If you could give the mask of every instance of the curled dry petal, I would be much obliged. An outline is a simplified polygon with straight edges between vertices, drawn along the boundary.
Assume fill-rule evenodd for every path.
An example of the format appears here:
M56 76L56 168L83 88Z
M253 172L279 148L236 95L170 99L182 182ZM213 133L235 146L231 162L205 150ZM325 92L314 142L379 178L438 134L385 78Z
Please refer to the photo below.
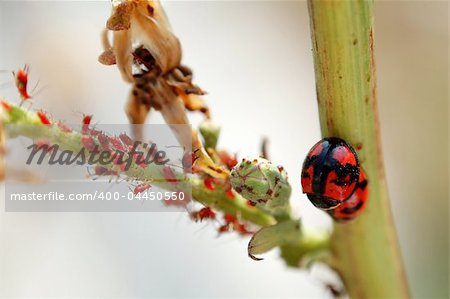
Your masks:
M113 9L112 14L107 23L107 29L114 31L114 50L119 68L123 76L127 81L131 82L131 68L132 52L131 45L135 42L145 47L152 54L161 70L164 74L180 64L181 58L181 46L179 41L171 31L167 18L161 6L158 1L144 0L122 0L120 1L113 1Z
M163 74L178 66L181 60L181 46L179 40L171 33L169 29L156 22L155 18L148 17L140 13L136 13L136 17L132 19L132 28L133 36L137 38L143 46L151 52L158 64Z
M109 50L106 50L99 56L98 61L103 64L106 65L112 65L116 64L116 60L115 55L112 49L107 49Z
M98 57L99 62L105 65L112 65L116 64L116 59L113 48L112 47L109 41L108 36L108 30L104 29L101 36L102 38L102 43L104 50L104 52Z
M113 1L113 12L111 16L108 20L106 25L107 29L114 31L128 30L131 26L131 18L133 13L134 7L133 2L129 1Z
M129 30L123 30L121 31L115 31L113 35L114 35L114 40L113 47L117 65L121 73L122 77L126 82L133 83L132 67L133 63L133 58L131 54L132 50L132 41L131 34Z
M143 124L151 108L147 105L143 105L137 96L132 92L129 97L126 106L126 113L131 124ZM138 126L132 126L133 133L132 131L133 135L136 140L143 140L142 131Z

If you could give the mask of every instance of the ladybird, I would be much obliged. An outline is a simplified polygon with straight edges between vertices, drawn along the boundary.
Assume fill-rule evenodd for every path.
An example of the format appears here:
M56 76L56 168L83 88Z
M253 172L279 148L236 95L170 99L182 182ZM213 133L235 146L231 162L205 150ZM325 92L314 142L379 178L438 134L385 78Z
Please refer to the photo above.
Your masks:
M338 222L346 222L353 219L362 212L365 208L367 203L368 195L368 183L364 171L360 169L360 176L356 187L354 192L349 199L336 208L328 211L327 212L332 218Z
M330 138L325 138L316 143L309 152L303 164L301 178L301 182L303 193L306 193L310 201L317 207L325 210L332 209L338 206L350 197L355 190L359 177L359 164L356 152L350 144L339 138L332 137Z

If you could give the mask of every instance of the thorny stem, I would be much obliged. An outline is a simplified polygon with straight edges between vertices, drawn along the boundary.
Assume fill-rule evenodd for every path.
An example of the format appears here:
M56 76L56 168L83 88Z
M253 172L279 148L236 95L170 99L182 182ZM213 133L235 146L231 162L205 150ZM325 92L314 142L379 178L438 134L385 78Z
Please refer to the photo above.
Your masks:
M373 41L373 2L364 0L338 1L308 0L316 78L317 95L323 136L335 136L343 138L355 146L362 166L368 175L369 187L368 208L359 218L349 224L336 224L331 243L331 249L333 256L333 267L340 273L351 298L409 298L407 285L390 210L382 156L379 132L376 92L376 85Z

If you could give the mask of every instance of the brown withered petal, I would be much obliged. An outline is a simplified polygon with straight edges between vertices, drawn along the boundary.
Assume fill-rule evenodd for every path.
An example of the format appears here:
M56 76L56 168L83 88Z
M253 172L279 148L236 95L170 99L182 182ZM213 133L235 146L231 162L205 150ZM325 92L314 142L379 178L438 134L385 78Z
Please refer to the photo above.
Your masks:
M124 30L122 31L115 31L113 34L114 39L113 43L113 47L116 59L116 62L120 72L121 72L122 77L126 82L133 83L132 66L133 62L132 49L132 41L131 34L129 30Z
M183 82L187 83L192 81L192 72L188 67L180 65L170 73L176 81L181 82Z
M131 17L135 6L134 6L133 2L124 1L115 5L113 3L113 10L112 14L108 20L106 26L106 28L113 31L128 30L131 25Z
M179 94L181 99L182 99L186 109L190 111L199 111L203 113L209 120L210 117L210 112L208 107L204 101L199 97L195 94L187 94L182 91L181 90Z
M126 105L126 113L131 124L144 124L147 117L151 109L151 107L147 105L142 104L134 92L131 92L129 96L128 101ZM136 140L142 140L143 136L142 129L138 126L133 126L133 135Z
M206 173L217 178L226 178L230 173L214 163L205 150L196 131L187 133L179 128L177 124L185 125L189 124L185 109L196 111L201 111L209 118L209 110L205 103L195 95L201 95L205 92L192 83L192 73L190 69L180 65L182 52L179 40L171 31L168 20L159 2L150 0L113 0L113 13L107 24L108 29L113 30L113 44L112 48L116 63L124 80L133 84L133 89L128 101L126 110L131 124L143 124L151 108L161 112L167 124L171 125L180 145L193 148L198 158L194 164ZM111 62L111 57L108 51L110 47L107 34L103 34L105 54L100 56L107 62ZM135 138L143 135L136 129ZM136 70L133 76L133 63ZM133 50L133 44L139 46Z
M98 58L99 62L105 65L111 65L116 64L116 60L114 52L112 47L109 41L108 34L108 30L104 29L106 30L103 30L101 36L101 40L104 51Z
M215 163L213 161L206 151L200 139L196 130L192 129L192 151L196 154L196 159L192 165L200 169L211 176L224 179L229 177L229 171L219 166Z
M101 64L106 65L112 65L116 64L116 58L114 53L112 49L107 49L109 50L105 50L102 54L99 55L98 60Z
M138 13L135 13L130 24L132 24L131 29L134 39L139 41L146 49L148 49L155 59L163 74L166 73L179 65L181 60L181 46L179 40L171 33L169 29L162 26L154 19Z

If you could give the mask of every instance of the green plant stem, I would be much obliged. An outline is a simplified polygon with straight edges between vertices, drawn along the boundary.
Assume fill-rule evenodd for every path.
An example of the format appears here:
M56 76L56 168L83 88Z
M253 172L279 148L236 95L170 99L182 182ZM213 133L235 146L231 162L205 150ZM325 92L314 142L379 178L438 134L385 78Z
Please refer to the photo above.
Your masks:
M50 126L42 125L35 113L16 106L12 106L10 111L3 115L3 123L6 134L9 138L17 136L23 136L35 140L42 139L48 141L51 145L55 144L58 145L60 150L69 150L73 152L78 153L83 147L81 140L82 134L75 131L69 133L65 132L55 125ZM233 199L229 198L220 186L213 190L209 190L204 187L203 180L193 177L188 180L192 188L192 195L194 199L203 204L217 209L229 214L236 215L244 219L260 226L268 226L277 223L273 216L257 208L248 206L245 199L235 192ZM133 163L127 171L120 174L139 181L147 181L156 186L169 190L175 190L176 186L163 180L154 180L155 177L161 177L163 166L159 166L155 164L150 164L144 169ZM186 178L184 174L174 171L178 179L182 180ZM113 168L112 164L108 167Z
M409 298L408 289L390 210L381 149L377 108L373 29L373 3L369 1L340 1L308 0L316 78L317 98L319 107L322 136L338 136L353 144L357 151L362 166L368 176L369 186L369 201L367 209L357 220L346 224L336 224L331 243L333 259L332 265L340 274L352 298Z

